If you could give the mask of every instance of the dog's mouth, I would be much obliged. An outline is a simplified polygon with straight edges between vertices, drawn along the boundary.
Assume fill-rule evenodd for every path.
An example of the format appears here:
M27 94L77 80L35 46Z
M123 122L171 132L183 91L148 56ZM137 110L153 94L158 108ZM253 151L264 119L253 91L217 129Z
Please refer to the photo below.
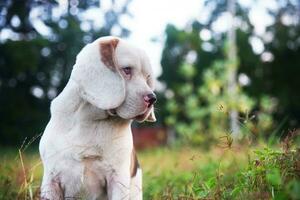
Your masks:
M136 121L141 122L145 121L147 117L148 117L151 110L152 106L148 108L143 112L141 113L143 114L138 115L135 117L134 118Z
M150 107L146 109L138 115L134 117L133 117L129 119L135 120L139 122L141 122L145 121L145 120L148 116L150 112L152 107ZM110 116L115 117L113 116L118 116L116 109L111 109L107 110L107 112Z
M145 113L144 113L135 117L134 119L139 122L143 122L147 117L149 113L147 112Z

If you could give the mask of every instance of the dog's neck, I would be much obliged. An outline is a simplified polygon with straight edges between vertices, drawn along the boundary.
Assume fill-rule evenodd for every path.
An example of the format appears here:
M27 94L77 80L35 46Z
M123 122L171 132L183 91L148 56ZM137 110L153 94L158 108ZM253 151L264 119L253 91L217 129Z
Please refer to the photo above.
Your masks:
M70 79L66 86L63 90L51 103L51 117L54 118L59 115L61 119L62 116L69 122L76 120L78 122L89 122L106 123L113 123L114 126L119 125L123 126L126 125L131 126L131 120L122 119L116 116L110 116L107 111L98 108L83 99L80 95L79 86L74 80Z

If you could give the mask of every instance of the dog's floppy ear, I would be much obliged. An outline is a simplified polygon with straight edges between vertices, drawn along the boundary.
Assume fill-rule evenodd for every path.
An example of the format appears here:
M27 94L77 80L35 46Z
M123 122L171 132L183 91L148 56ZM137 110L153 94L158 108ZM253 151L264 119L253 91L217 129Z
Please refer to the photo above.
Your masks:
M152 107L148 117L147 117L146 121L149 122L156 122L156 116L155 118L154 108Z
M108 38L103 38L99 39L92 43L85 46L82 50L78 55L71 76L73 80L78 83L80 90L80 96L87 101L97 107L104 110L111 109L115 108L122 104L125 98L125 84L123 79L119 72L117 65L115 61L115 51L118 45L119 39L110 37Z

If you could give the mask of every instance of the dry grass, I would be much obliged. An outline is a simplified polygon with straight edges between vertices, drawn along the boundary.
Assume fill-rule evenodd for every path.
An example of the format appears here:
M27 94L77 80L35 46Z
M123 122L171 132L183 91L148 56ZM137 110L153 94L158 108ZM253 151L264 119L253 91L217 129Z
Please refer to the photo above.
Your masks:
M283 151L273 150L264 151L265 144L253 147L232 145L229 147L217 146L208 151L199 148L186 146L182 147L164 147L138 152L138 157L143 170L144 199L235 199L239 199L241 194L258 196L255 198L275 199L271 195L280 195L279 189L285 191L288 189L273 186L266 182L266 174L268 175L270 169L263 169L272 166L277 169L279 165L272 164L280 160L281 165L285 167L285 171L290 170L289 166L298 165L300 174L300 162L293 152L285 147ZM42 172L42 167L39 156L36 149L27 150L7 149L1 148L1 154L3 155L0 160L0 200L21 199L31 200L39 198L39 187L41 182ZM294 175L296 182L291 186L293 190L299 189L300 195L300 183L297 177L299 174ZM264 190L258 190L255 181L259 181ZM270 159L261 160L260 155ZM261 154L255 154L254 151L261 152ZM243 189L238 189L245 187L249 193ZM274 174L269 176L274 179ZM287 162L293 158L293 162ZM298 194L296 190L293 195ZM292 173L298 172L294 170ZM248 179L252 181L248 183ZM298 198L288 197L292 199Z

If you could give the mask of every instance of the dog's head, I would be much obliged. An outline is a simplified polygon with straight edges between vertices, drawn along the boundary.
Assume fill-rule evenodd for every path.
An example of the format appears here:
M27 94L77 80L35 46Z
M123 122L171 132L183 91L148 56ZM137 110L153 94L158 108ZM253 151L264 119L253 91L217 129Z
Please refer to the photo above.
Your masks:
M153 91L154 89L154 79L149 60L145 52L129 44L123 40L115 37L103 37L84 47L78 55L72 73L71 78L75 80L80 87L80 95L87 101L100 109L107 110L110 115L116 115L124 119L134 119L138 121L156 121L153 105L156 101L156 97Z

